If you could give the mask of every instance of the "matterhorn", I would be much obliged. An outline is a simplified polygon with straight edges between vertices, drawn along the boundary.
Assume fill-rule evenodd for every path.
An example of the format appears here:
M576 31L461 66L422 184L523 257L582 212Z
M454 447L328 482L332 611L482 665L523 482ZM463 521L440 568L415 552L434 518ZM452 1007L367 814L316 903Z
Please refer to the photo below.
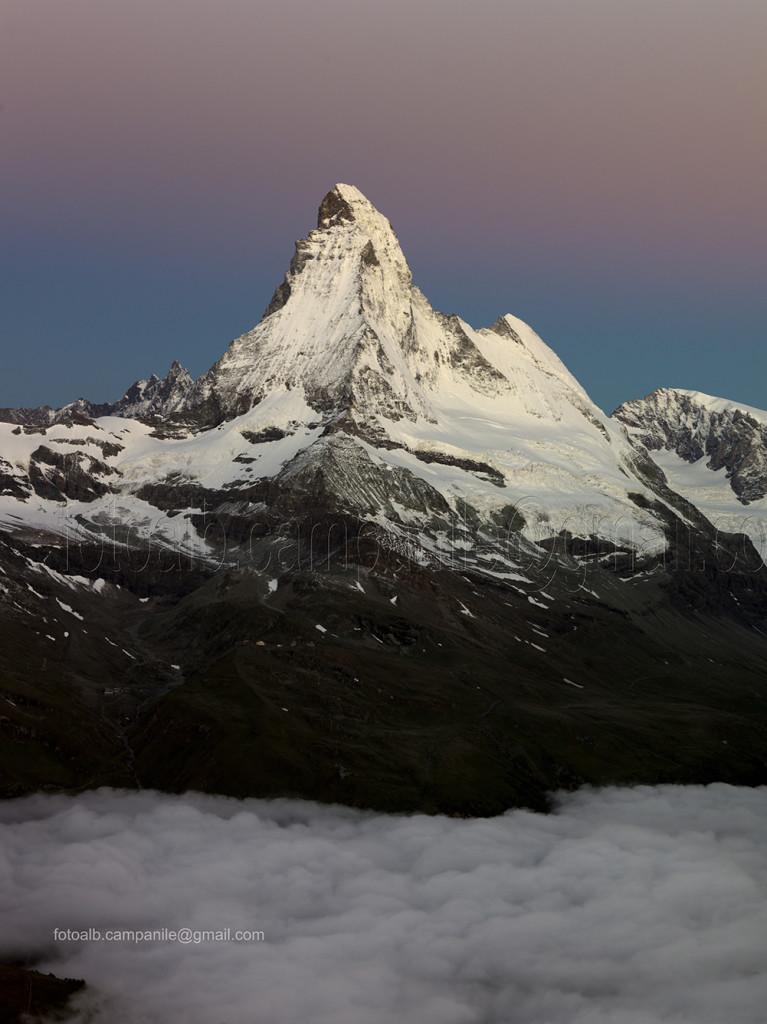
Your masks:
M302 239L261 320L195 381L177 361L166 376L135 382L117 402L0 412L0 555L3 631L5 797L41 788L135 785L247 795L292 795L385 809L487 814L520 804L545 809L552 791L585 783L686 781L766 782L767 746L759 698L767 648L766 489L767 414L719 399L666 389L605 415L536 332L510 313L481 328L435 310L417 287L390 222L354 186L336 185L320 204L317 227Z

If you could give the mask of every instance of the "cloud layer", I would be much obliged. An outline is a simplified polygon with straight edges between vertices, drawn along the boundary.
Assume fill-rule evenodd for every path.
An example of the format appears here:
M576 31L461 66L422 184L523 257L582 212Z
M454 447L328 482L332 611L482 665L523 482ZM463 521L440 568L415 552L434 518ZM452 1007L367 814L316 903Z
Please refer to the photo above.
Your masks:
M0 957L42 954L41 969L88 979L93 990L78 1020L95 1024L290 1024L388 1024L407 1019L430 1024L717 1024L759 1024L767 1001L767 900L767 791L717 786L589 790L563 797L555 814L543 817L519 810L487 820L387 816L313 804L102 791L73 798L39 796L0 805L0 898L4 909ZM261 942L53 942L53 929L179 929L264 931Z

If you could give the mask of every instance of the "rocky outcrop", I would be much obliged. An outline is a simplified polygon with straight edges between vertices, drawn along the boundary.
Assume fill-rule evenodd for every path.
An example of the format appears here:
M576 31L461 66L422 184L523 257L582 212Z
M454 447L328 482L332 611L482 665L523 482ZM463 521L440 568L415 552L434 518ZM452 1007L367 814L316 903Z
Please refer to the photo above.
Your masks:
M77 501L91 502L112 491L112 485L103 478L113 476L115 471L104 462L85 453L56 451L42 444L31 455L29 471L29 481L35 492L41 497L59 501L67 498Z
M724 469L733 491L744 506L767 495L767 415L697 393L663 388L642 399L627 401L615 410L613 417L625 425L631 437L651 451L665 450L674 451L687 462L693 463L705 458L707 467L714 471Z
M147 380L136 381L120 399L113 403L94 403L82 398L58 409L45 406L36 408L0 409L0 422L8 422L28 426L44 427L59 423L90 421L105 416L115 416L129 418L169 415L183 405L193 383L188 371L175 360L166 377L161 379L154 374Z
M84 988L85 982L81 980L59 978L50 973L46 973L20 966L0 964L0 1014L0 1024L20 1024L44 1019L50 1021L72 1019L72 1011L66 1009L70 996Z

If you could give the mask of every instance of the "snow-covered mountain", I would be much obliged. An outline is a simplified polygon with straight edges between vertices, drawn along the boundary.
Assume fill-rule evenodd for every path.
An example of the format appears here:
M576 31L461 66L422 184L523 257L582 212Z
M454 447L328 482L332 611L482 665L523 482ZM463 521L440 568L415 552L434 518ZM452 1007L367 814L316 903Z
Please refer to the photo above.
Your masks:
M193 381L186 369L175 360L166 376L162 380L154 374L147 380L136 381L120 399L113 403L94 403L82 398L55 410L48 406L34 408L0 409L0 422L8 422L20 425L45 427L77 417L97 418L104 416L115 416L131 418L168 414L181 407L193 385Z
M352 186L338 185L322 200L316 229L298 243L291 264L258 326L235 341L209 371L193 383L177 362L166 379L138 383L89 425L87 403L56 411L43 426L23 422L0 427L4 495L0 501L0 521L8 527L24 522L78 536L95 528L121 532L127 519L138 536L181 547L220 546L221 534L194 527L200 516L226 508L227 530L236 515L238 536L280 498L292 508L322 500L444 560L456 553L494 572L514 574L532 554L577 539L582 546L598 540L639 560L657 556L667 545L669 517L691 517L642 448L632 444L622 426L599 410L550 348L528 326L509 314L480 330L434 310L416 286L391 224ZM245 558L230 536L225 557Z
M767 412L734 402L691 391L663 388L644 398L623 403L612 415L625 426L632 441L645 446L665 473L670 486L699 508L722 532L747 534L766 560L767 556Z
M12 796L38 788L132 785L265 796L290 795L382 808L490 815L518 803L544 810L551 790L585 783L722 781L762 784L767 780L767 724L760 697L767 654L767 569L759 556L764 502L765 414L682 392L660 392L607 418L533 329L509 314L481 329L434 310L416 286L391 225L354 187L338 184L321 203L317 228L302 240L262 319L195 382L177 362L165 378L136 382L117 403L99 407L80 400L60 410L0 410L0 795Z

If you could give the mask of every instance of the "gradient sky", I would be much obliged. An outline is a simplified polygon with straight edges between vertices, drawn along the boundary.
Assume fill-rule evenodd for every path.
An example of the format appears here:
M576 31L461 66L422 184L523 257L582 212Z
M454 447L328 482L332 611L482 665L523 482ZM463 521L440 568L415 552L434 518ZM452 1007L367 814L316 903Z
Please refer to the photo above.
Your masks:
M220 357L230 340L255 325L287 266L296 240L314 227L320 198L338 181L354 184L393 222L418 284L437 308L482 327L508 311L531 323L605 410L662 386L688 387L767 409L765 264L767 252L767 4L758 0L295 0L0 0L0 173L2 406L60 405L81 395L95 401L114 401L138 378L164 374L175 357L196 377Z

